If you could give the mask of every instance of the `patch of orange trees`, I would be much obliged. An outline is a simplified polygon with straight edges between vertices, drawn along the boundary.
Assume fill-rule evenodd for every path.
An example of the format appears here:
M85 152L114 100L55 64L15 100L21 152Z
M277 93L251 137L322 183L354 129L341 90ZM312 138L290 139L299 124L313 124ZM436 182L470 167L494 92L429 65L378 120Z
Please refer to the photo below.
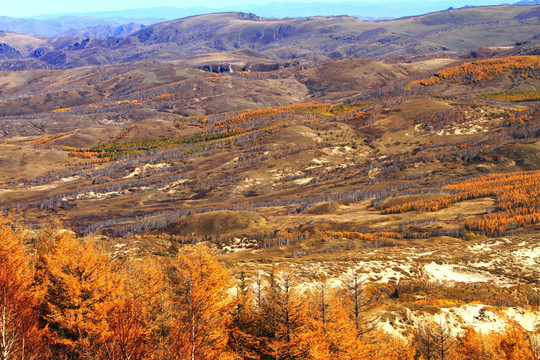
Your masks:
M119 142L125 138L129 133L130 131L134 129L135 125L132 124L124 129L123 131L112 140L112 142Z
M134 105L141 106L143 105L140 100L134 99L136 100L122 100L110 101L106 102L101 105L93 104L89 104L88 107L94 109L101 109L105 107L117 106L126 105Z
M105 104L110 106L113 105L123 105L127 104L138 105L144 105L138 100L117 100L119 101L109 102Z
M342 115L351 113L355 113L355 117L358 110L359 109L365 107L373 103L370 102L349 102L351 103L346 103L336 104L332 106L331 111L334 114L338 115ZM361 112L363 116L365 113Z
M443 195L429 200L419 200L389 207L383 210L383 214L400 213L411 211L437 211L458 202L478 198L491 197L495 198L498 211L484 215L476 219L465 221L464 225L465 229L479 232L490 236L502 234L509 229L540 223L540 171L527 171L502 174L492 174L454 184L442 186L443 190L455 191L455 193Z
M3 359L104 359L138 360L153 359L265 359L269 360L288 359L322 360L341 359L374 360L418 359L435 351L453 360L502 359L533 359L532 335L510 321L505 332L480 334L469 328L458 338L442 326L425 321L411 338L397 338L378 330L371 310L379 311L381 305L371 291L363 286L354 275L343 279L343 287L332 287L323 279L315 283L312 289L306 289L292 272L286 270L254 276L249 280L241 274L238 282L233 281L230 271L218 260L215 252L203 244L183 248L177 255L158 262L150 258L118 261L88 240L77 239L70 231L60 231L54 226L46 226L36 237L32 256L28 256L22 237L23 230L4 218L0 218L0 351ZM431 359L442 359L438 354Z
M325 104L314 102L310 103L306 103L296 104L272 108L262 109L247 111L235 116L233 116L227 119L216 122L216 125L219 126L236 123L243 123L251 119L264 116L268 116L275 115L292 112L293 113L300 111L322 112L325 113L329 111L332 105L328 104Z
M164 99L171 98L171 94L167 93L163 93L165 94L161 94L156 96L151 99L153 100Z
M55 109L51 112L56 113L66 113L71 111L71 108L57 108L59 109Z
M101 153L102 152L88 151L70 151L69 154L70 157L77 157L85 159L89 159L90 158L99 156Z
M70 131L70 132L61 133L44 137L33 141L32 144L36 145L37 146L42 146L46 144L47 143L59 138L70 135L74 133L74 131Z
M397 233L391 232L365 233L356 232L340 231L326 231L321 233L321 235L336 238L343 238L353 240L376 241L392 239L402 239L403 237L402 235Z
M63 165L65 166L77 166L92 165L101 164L113 161L115 159L108 157L104 157L106 158L92 159L91 161L83 162L68 162Z
M465 63L458 66L446 68L425 79L418 80L411 82L406 86L410 88L416 85L425 86L423 87L434 85L445 79L451 80L455 82L460 82L464 80L469 80L473 82L479 82L485 80L491 80L500 75L514 75L510 72L519 72L519 75L524 78L538 76L538 71L540 68L540 56L513 56L511 57L487 59Z
M261 117L289 113L305 112L312 115L321 116L343 115L356 112L359 109L371 103L365 102L359 102L345 103L333 105L325 103L312 102L310 103L302 103L272 108L253 110L247 111L220 121L214 123L218 126L237 123L244 123L248 120Z

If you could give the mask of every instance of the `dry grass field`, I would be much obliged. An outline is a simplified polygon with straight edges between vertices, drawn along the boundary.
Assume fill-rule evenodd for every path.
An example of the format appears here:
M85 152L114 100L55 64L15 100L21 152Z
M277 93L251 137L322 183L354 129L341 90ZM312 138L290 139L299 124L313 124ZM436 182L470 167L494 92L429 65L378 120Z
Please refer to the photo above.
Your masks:
M26 248L32 249L52 218L118 263L151 259L164 267L181 252L201 242L216 250L218 258L236 278L242 278L252 290L258 283L271 284L273 274L292 274L301 293L307 294L322 283L339 290L354 276L378 304L372 309L381 330L407 340L419 321L446 321L456 336L470 326L479 331L501 332L514 321L531 334L536 331L540 284L540 157L539 58L535 42L519 43L523 34L537 28L537 17L527 17L522 7L489 7L478 17L478 9L464 9L385 22L361 22L349 17L267 20L229 14L197 17L157 25L126 38L121 44L130 62L119 66L113 58L97 67L89 64L94 46L71 52L63 67L0 72L0 208L26 227ZM215 33L225 40L199 56L196 42L176 44L187 53L186 61L170 60L177 50L162 39L180 27L188 32L201 23L216 21ZM3 34L1 40L25 47L42 45L43 39ZM274 42L272 33L291 23L290 33ZM497 31L518 21L521 31ZM144 58L145 51L159 48L155 59ZM487 36L480 45L474 35L480 29ZM342 25L330 39L331 26ZM307 36L320 27L320 37ZM246 43L233 49L235 39ZM267 30L255 37L260 26Z

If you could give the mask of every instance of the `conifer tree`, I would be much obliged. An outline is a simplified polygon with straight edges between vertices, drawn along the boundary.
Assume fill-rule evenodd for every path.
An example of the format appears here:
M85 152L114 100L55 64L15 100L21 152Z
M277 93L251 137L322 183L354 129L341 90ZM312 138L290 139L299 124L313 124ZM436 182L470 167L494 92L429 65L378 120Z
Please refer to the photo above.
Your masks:
M146 259L142 261L130 261L124 264L120 273L124 281L122 286L108 314L109 332L101 351L106 359L134 360L152 358L164 358L166 337L170 326L168 308L169 303L167 287L161 269L152 259Z
M496 352L491 336L481 334L475 331L472 327L468 327L462 335L458 337L456 348L456 360L493 360L502 358L502 354Z
M287 270L277 275L271 277L270 284L266 290L263 302L263 307L261 315L264 327L264 333L268 347L268 354L272 359L287 360L306 358L308 351L308 320L305 298L299 290L295 278L292 273Z
M176 358L193 360L214 359L226 359L230 357L226 349L227 341L227 328L228 316L233 310L233 303L230 297L231 279L225 267L218 261L214 252L207 248L203 243L178 254L167 270L173 294L172 303L172 311L174 319L170 334L170 342L171 350Z
M378 300L377 296L370 294L367 290L360 273L353 272L344 279L342 288L344 304L349 311L350 316L354 323L358 336L361 336L373 330L380 319L372 314L372 310L377 306Z
M22 244L22 229L13 229L13 225L0 214L0 359L4 360L21 359L43 359L48 357L48 352L46 348L46 331L39 328L37 307L38 303L37 295L32 288L32 281L33 275Z
M109 331L108 316L113 306L116 295L121 284L113 269L107 255L96 250L91 243L76 239L70 232L57 229L52 226L48 226L39 238L37 271L36 278L43 290L43 297L41 305L41 314L42 320L51 332L51 348L53 357L63 359L81 359L94 357L103 343Z

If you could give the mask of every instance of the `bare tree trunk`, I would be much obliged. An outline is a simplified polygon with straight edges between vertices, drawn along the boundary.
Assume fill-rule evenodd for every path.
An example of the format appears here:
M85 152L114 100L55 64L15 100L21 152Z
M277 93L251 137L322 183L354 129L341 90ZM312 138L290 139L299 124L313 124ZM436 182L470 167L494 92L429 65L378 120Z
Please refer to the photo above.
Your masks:
M191 330L191 360L195 360L195 352L196 348L195 343L195 327L192 319Z

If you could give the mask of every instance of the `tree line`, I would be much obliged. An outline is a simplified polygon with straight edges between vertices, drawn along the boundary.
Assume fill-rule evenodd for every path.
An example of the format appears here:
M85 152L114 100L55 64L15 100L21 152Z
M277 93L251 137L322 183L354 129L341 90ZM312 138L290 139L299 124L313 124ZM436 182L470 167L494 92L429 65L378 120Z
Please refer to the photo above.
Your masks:
M464 63L458 66L453 67L449 67L439 71L432 76L424 79L413 81L407 85L407 89L416 86L421 86L425 87L437 84L446 79L456 82L467 81L474 83L487 80L492 80L501 75L508 75L512 77L521 77L525 79L529 77L539 77L538 70L540 67L540 56L514 56L502 58L494 58Z
M176 256L160 262L148 258L116 260L92 241L75 238L70 232L53 225L45 226L29 244L23 245L25 232L15 219L1 217L0 222L0 354L1 360L22 359L201 359L389 359L459 360L498 359L538 359L538 332L528 332L510 321L504 332L482 334L468 327L458 336L444 322L420 321L413 325L413 332L405 336L389 335L378 328L380 304L383 297L399 297L398 291L388 294L365 284L359 274L353 273L343 279L341 286L333 287L323 278L308 287L287 271L253 274L249 280L242 272L235 279L212 249L202 244L185 248Z
M496 201L496 212L484 215L476 219L465 221L464 226L466 230L477 231L483 234L491 236L504 234L507 230L515 228L522 227L540 222L539 202L540 196L540 171L527 171L498 174L490 174L477 178L453 184L443 186L442 190L452 191L456 193L441 195L432 199L412 201L382 209L382 214L391 214L412 211L422 212L439 210L461 201L487 197L493 197Z

